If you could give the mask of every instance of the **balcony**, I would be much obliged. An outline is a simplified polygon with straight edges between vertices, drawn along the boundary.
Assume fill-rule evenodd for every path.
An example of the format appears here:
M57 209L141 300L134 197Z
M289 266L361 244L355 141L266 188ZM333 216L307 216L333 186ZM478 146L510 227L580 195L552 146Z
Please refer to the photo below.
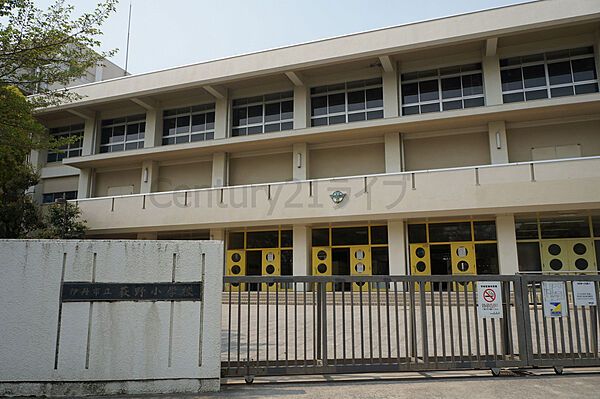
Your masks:
M552 211L600 208L600 156L581 158L419 171L290 182L189 190L76 200L92 233L106 233L148 230L171 230L321 222L463 215L474 215L539 211ZM340 201L336 203L331 197L335 192Z

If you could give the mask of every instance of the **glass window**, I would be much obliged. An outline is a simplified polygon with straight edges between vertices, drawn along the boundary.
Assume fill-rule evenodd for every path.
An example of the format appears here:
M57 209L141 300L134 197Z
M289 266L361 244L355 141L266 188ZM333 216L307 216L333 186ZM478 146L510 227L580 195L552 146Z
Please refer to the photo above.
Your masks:
M163 123L162 144L167 145L210 140L214 139L214 124L215 118L214 103L212 104L199 105L175 109L165 110L163 113Z
M474 241L492 241L496 240L496 230L495 221L473 221Z
M600 216L592 216L593 233L595 238L600 238ZM598 258L599 262L600 264L600 258Z
M387 226L372 226L371 229L371 244L388 244L388 237Z
M324 247L329 246L329 229L327 228L323 228L319 229L312 229L312 246L317 247Z
M142 148L144 147L145 127L145 114L140 114L119 118L103 120L101 124L101 128L100 153L114 152L119 151Z
M409 224L408 229L409 243L427 243L427 239L426 224Z
M541 271L541 259L539 246L539 242L517 242L517 248L519 267L519 271Z
M555 218L540 218L541 239L568 238L590 237L589 221L587 216L581 217Z
M515 219L516 236L517 240L522 239L539 239L537 219Z
M594 60L593 47L589 47L559 51L550 53L504 59L500 60L503 97L505 103L533 100L551 97L557 97L598 92L598 79Z
M468 222L461 222L457 223L429 223L429 242L444 242L467 241L472 241L471 232L471 224Z
M372 272L373 275L389 275L389 256L387 247L371 247Z
M84 124L75 124L75 125L53 128L49 130L50 135L56 138L65 138L78 136L81 138L75 142L60 147L60 151L48 151L47 156L47 162L58 162L65 158L81 156L82 150L82 145L84 130Z
M281 275L293 275L293 250L281 250ZM292 288L294 287L290 287L288 288Z
M255 248L275 248L279 247L279 231L256 231L252 232L246 232L246 249Z
M50 204L54 203L57 199L59 199L63 198L67 200L72 200L77 199L77 195L78 191L67 191L65 192L44 193L42 196L42 203L45 204Z
M293 247L293 237L292 230L282 230L281 233L281 246L282 248L289 247Z
M233 100L232 105L232 131L231 133L232 137L256 134L289 130L293 129L293 92L283 92L248 98L244 98Z
M311 89L311 126L317 126L376 119L383 118L383 101L382 78L363 80L325 86L315 87Z
M336 228L332 228L332 246L345 245L365 245L369 244L368 231L367 226L363 227L352 227Z
M499 274L499 268L497 247L497 243L487 243L485 244L475 244L476 263L478 275L495 275Z
M481 106L484 106L483 83L481 65L479 63L425 71L401 74L402 88L402 115L435 112Z

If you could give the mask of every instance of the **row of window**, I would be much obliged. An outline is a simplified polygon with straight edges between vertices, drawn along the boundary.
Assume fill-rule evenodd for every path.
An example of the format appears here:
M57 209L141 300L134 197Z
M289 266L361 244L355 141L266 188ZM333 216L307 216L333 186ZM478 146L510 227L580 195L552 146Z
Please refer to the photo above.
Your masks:
M598 92L598 80L593 50L593 46L575 49L510 58L500 60L502 90L504 103ZM470 64L401 74L401 115L409 115L485 106L482 63ZM310 88L311 126L320 126L383 118L383 89L381 77ZM231 137L289 130L293 129L293 91L232 100ZM167 110L163 114L163 145L177 144L214 139L215 119L215 103ZM144 148L145 115L132 116L102 121L100 153ZM65 152L48 152L48 162L60 161L64 157L81 156L81 141L61 148ZM52 129L50 134L63 135L83 135L83 125L74 125L69 127Z
M65 192L44 193L42 196L42 203L45 204L49 204L53 203L58 199L65 198L63 199L70 200L77 199L77 191L67 191Z

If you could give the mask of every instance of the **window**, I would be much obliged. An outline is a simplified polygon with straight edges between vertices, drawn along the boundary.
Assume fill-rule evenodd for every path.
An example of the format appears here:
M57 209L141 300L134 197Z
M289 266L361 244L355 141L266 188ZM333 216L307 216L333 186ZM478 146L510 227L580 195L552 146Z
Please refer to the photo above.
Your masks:
M202 141L214 139L215 115L215 103L210 104L200 105L163 111L163 135L162 144L166 145Z
M248 98L237 99L232 101L232 136L241 136L272 132L284 131L293 129L293 92L284 92Z
M598 92L598 82L593 51L593 47L589 47L518 57L514 57L500 60L503 99L504 103L527 101L546 98Z
M416 72L401 74L402 88L402 115L408 115L419 114L483 106L484 102L482 68L480 63Z
M105 153L142 148L144 147L145 125L145 114L136 115L112 119L102 120L101 134L100 153Z
M371 120L383 118L383 99L382 78L376 78L374 79L357 81L317 87L311 88L311 126L317 126L328 125L358 121Z
M77 191L68 191L66 192L44 193L42 197L42 203L45 204L49 204L54 203L56 199L65 198L66 200L70 200L77 199Z
M61 152L55 151L48 151L47 158L47 162L58 162L65 158L81 156L82 150L82 139L84 132L84 124L77 124L74 125L50 129L50 134L56 138L79 136L81 137L78 141L60 147Z

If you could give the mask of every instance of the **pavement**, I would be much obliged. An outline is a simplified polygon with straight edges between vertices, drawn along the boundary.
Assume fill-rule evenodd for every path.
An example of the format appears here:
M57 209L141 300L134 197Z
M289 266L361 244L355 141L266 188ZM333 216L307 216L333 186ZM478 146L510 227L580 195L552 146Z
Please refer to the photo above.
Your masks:
M257 377L253 384L246 384L243 378L223 381L222 390L218 393L202 394L111 396L110 399L126 399L186 399L228 397L259 398L370 398L441 398L445 399L458 398L584 398L588 399L600 396L600 368L578 368L576 369L565 369L563 375L556 375L552 369L504 370L499 377L493 377L489 371L416 372L374 374L300 376L276 377ZM99 396L86 399L100 399Z

